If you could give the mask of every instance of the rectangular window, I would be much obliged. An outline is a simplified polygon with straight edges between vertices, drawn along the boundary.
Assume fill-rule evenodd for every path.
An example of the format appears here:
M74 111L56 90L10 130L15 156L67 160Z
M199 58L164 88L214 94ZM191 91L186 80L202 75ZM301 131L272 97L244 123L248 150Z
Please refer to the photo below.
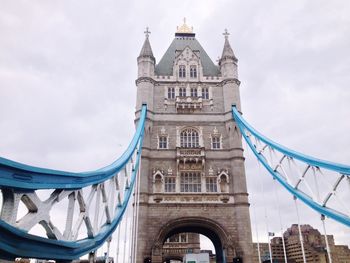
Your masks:
M202 98L205 99L209 99L209 88L203 88L202 91Z
M220 137L212 137L212 149L219 149L221 148L220 141Z
M168 99L174 99L175 97L175 88L173 87L169 88L168 89Z
M201 176L199 172L182 172L181 174L180 187L180 191L183 192L201 192Z
M208 177L210 178L206 178L206 192L217 192L217 179L212 177L213 178Z
M186 97L186 88L179 88L179 96L182 97Z
M165 185L165 192L175 192L176 190L176 178L174 177L169 177L165 176L164 183L165 183L164 187Z
M179 242L179 235L177 234L172 236L168 239L169 241L170 242Z
M186 67L184 65L180 65L179 68L179 78L185 78L186 76Z
M180 234L176 234L167 239L166 242L179 243L186 243L188 242L187 235L186 233L182 233Z
M181 243L187 243L187 234L186 233L182 233L181 232L180 237L179 239Z
M167 149L167 136L159 136L158 144L158 148L161 149Z
M191 88L191 97L197 97L198 93L197 92L197 88Z
M190 66L190 77L192 78L196 78L197 76L197 67L195 66Z

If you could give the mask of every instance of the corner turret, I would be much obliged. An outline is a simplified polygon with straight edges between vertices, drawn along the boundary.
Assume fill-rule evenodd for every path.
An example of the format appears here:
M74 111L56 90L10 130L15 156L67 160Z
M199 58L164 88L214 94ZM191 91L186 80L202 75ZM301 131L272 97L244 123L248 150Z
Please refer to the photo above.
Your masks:
M149 36L150 32L147 26L145 33L146 38L142 47L140 54L137 59L138 65L138 77L152 77L154 76L155 66L155 60L149 40Z
M229 34L225 28L225 32L223 34L225 37L225 41L223 50L222 55L219 61L219 65L221 73L223 78L238 78L237 65L238 60L237 59L232 49L228 39Z

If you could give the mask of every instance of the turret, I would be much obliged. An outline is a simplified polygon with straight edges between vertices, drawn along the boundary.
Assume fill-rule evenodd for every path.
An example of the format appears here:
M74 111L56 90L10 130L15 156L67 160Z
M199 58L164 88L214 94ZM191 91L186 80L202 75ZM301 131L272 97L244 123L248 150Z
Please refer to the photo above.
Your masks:
M237 59L232 49L228 39L229 34L226 28L223 34L225 38L225 41L223 50L222 55L219 61L219 65L221 73L223 80L223 88L224 102L225 112L230 112L232 105L236 105L240 110L240 98L239 93L240 95L239 89L240 81L238 80L237 65Z
M138 77L152 77L154 76L155 64L155 59L153 55L152 49L149 40L149 36L150 32L147 27L145 32L146 38L142 47L140 54L137 59L138 65Z
M142 104L147 104L148 110L153 110L153 102L154 82L153 78L155 74L155 60L149 40L149 36L150 32L147 26L145 33L146 38L142 47L140 54L137 59L138 67L138 77L136 81L137 88L137 96L136 109L140 111Z
M223 50L222 55L219 61L220 70L223 78L238 78L237 67L237 61L238 61L230 45L228 38L229 34L225 28L225 33L222 34L225 36L225 41Z

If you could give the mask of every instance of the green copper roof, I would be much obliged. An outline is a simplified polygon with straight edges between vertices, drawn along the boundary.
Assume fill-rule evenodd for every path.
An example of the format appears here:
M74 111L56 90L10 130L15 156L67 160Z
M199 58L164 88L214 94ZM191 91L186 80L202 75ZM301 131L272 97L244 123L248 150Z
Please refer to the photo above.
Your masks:
M155 73L157 75L173 75L173 66L175 58L175 50L184 50L188 46L194 51L200 51L200 57L204 76L217 76L220 72L218 66L216 66L205 51L197 40L193 37L175 37L171 44L157 65L156 64Z

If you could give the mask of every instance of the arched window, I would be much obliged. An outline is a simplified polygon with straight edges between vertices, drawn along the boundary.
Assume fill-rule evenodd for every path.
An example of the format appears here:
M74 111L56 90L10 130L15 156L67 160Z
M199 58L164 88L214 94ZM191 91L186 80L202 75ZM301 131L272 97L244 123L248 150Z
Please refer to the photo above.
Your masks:
M198 88L192 88L190 89L191 93L191 97L197 97L198 94L197 89Z
M199 146L199 137L198 132L194 129L184 129L180 134L180 143L181 147L186 148L198 148Z
M205 99L209 99L209 88L203 88L202 91L202 98Z
M180 65L179 68L179 78L185 78L186 76L186 67L184 65Z
M196 78L197 76L197 68L194 64L193 66L190 66L190 77L192 78Z
M180 87L179 90L179 96L182 97L186 97L186 88L182 87Z
M175 97L175 88L173 87L169 87L168 90L168 99L174 99Z
M212 149L221 149L221 138L218 136L213 136L212 139Z

